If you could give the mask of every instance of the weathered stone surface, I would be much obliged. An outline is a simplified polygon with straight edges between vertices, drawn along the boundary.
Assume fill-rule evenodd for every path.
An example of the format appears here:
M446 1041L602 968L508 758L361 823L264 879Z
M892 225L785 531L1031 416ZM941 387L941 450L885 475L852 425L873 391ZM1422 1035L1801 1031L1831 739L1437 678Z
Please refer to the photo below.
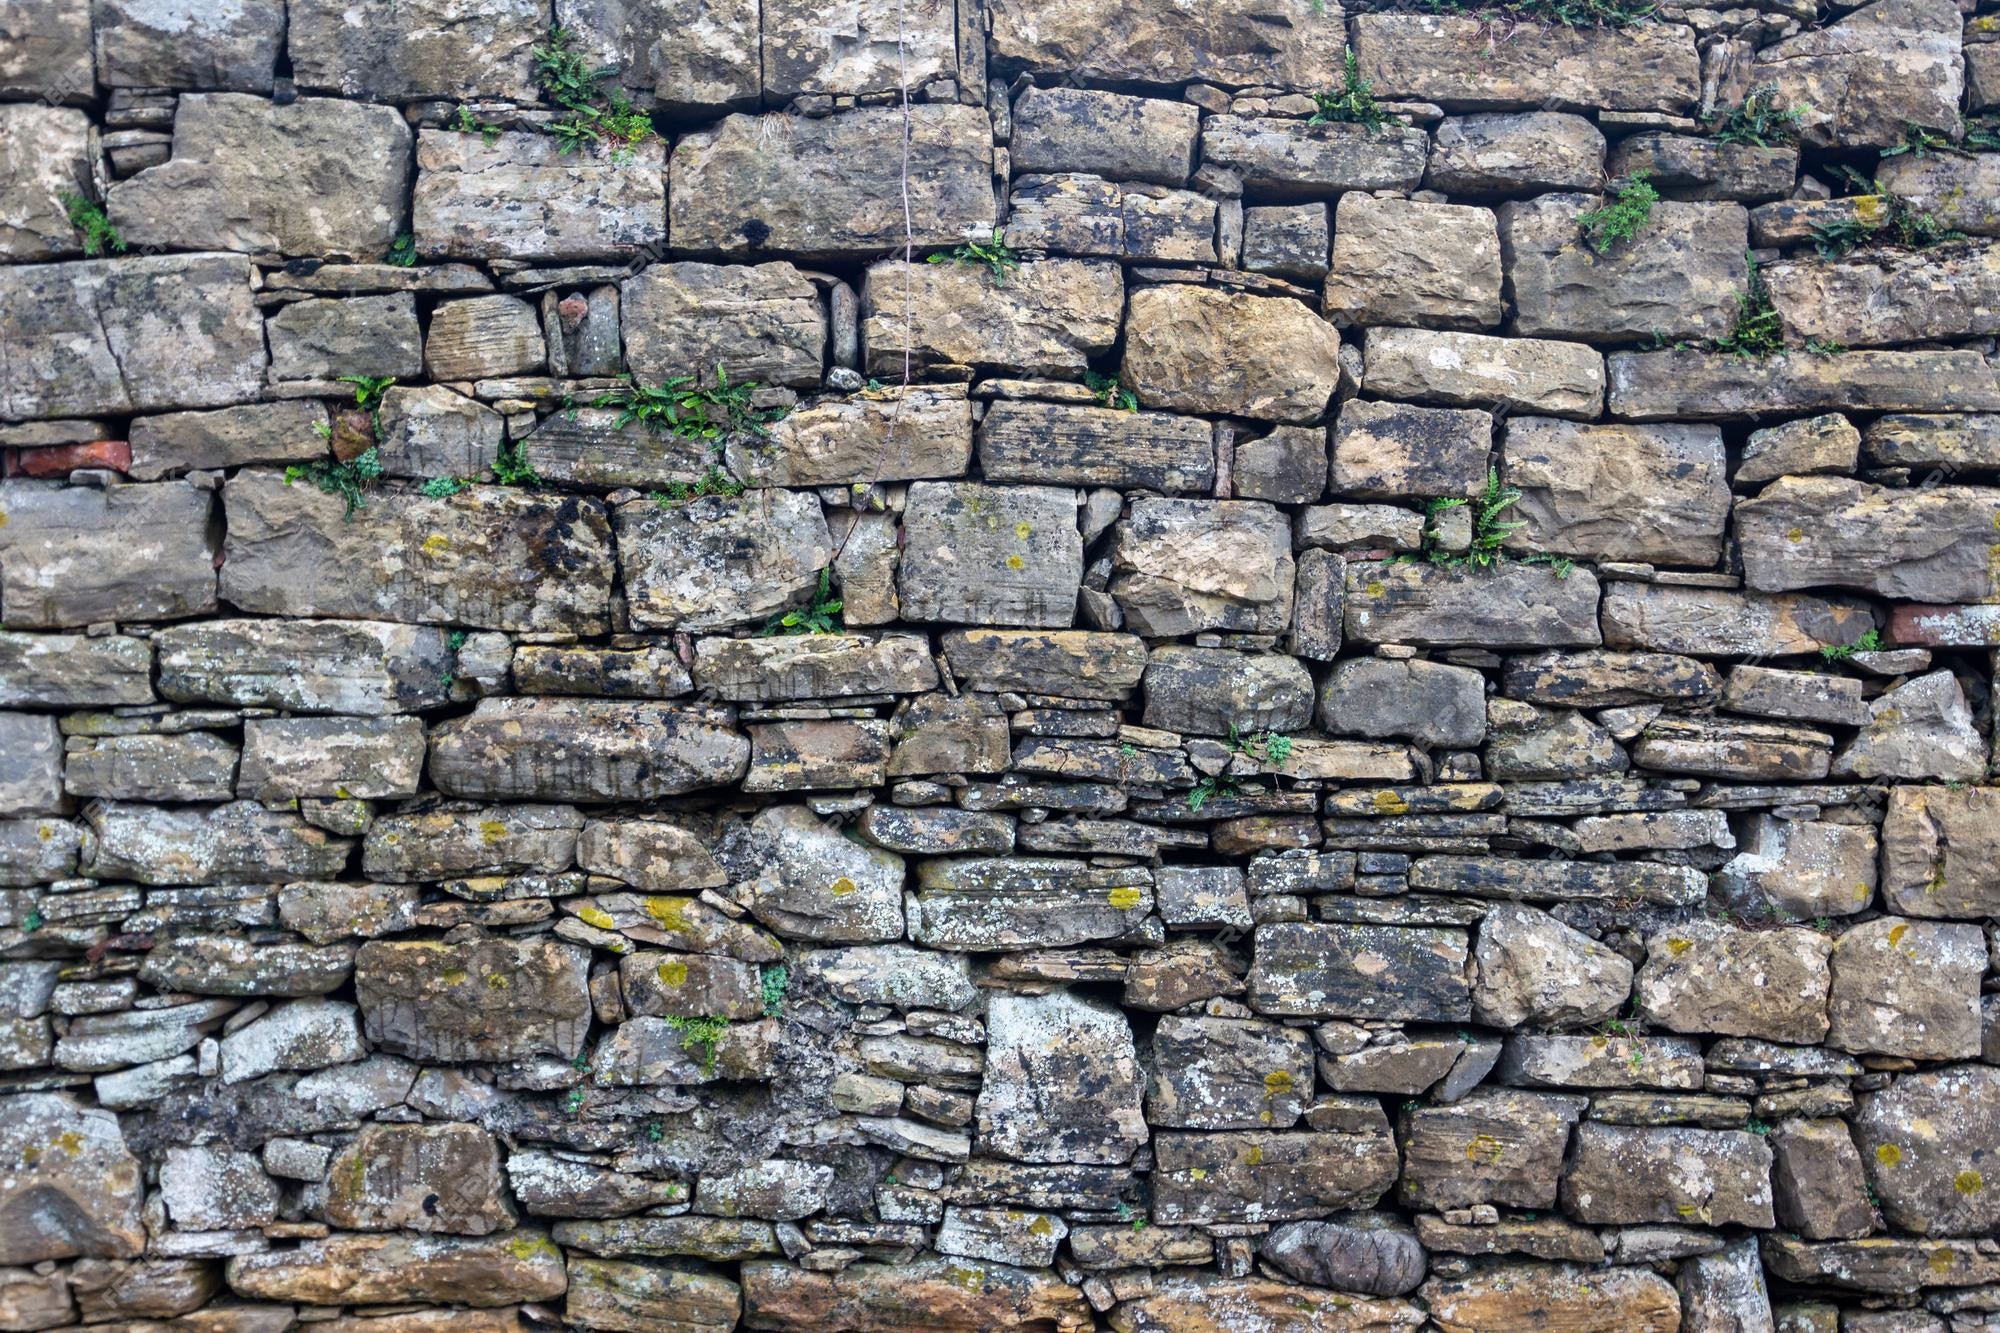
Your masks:
M1644 179L1673 198L1694 201L1751 201L1781 199L1791 193L1798 175L1799 151L1795 144L1722 142L1705 137L1651 131L1626 137L1612 151L1605 169L1614 180Z
M443 302L432 313L424 341L424 372L434 379L465 381L535 373L544 368L547 352L541 323L529 303L511 296L495 295Z
M1358 17L1353 26L1361 76L1371 81L1376 97L1434 102L1451 108L1568 107L1639 111L1683 111L1697 98L1698 63L1691 29L1665 23L1615 29L1533 24L1508 33L1504 39L1488 40L1475 17L1451 15L1371 14Z
M1041 632L1027 630L977 629L947 632L939 640L955 676L969 688L982 691L1016 690L1090 700L1123 699L1140 681L1149 660L1144 641L1133 635L1081 631Z
M1492 446L1492 418L1486 411L1415 406L1353 399L1342 405L1333 437L1330 479L1335 492L1374 500L1463 497L1479 490L1487 477L1487 458Z
M535 100L530 49L544 37L548 12L533 0L504 0L469 13L451 0L364 0L359 7L330 0L304 0L290 19L296 78L302 88L385 102L482 96Z
M1826 998L1831 979L1827 961L1834 947L1825 935L1807 929L1747 930L1714 921L1690 921L1647 937L1647 960L1637 977L1636 995L1640 1014L1659 1027L1678 1032L1708 1032L1810 1044L1826 1036Z
M1553 1206L1571 1131L1587 1105L1584 1097L1483 1088L1453 1105L1413 1108L1406 1117L1404 1139L1405 1162L1401 1190L1404 1202L1429 1209L1447 1209L1493 1203L1542 1210Z
M2000 1203L1988 1182L2000 1144L1996 1137L1995 1099L2000 1096L2000 1071L1974 1064L1902 1075L1886 1090L1863 1096L1853 1129L1872 1190L1891 1226L1921 1235L1945 1236L1990 1234Z
M1616 1014L1624 1005L1632 983L1633 965L1618 953L1534 908L1503 904L1490 908L1481 923L1475 950L1477 977L1471 996L1474 1015L1481 1022L1498 1028L1587 1026Z
M1744 779L1811 780L1826 776L1831 762L1831 736L1809 729L1761 723L1662 718L1647 726L1634 743L1631 756L1638 766L1665 772L1699 773Z
M128 1151L115 1114L82 1106L66 1093L26 1092L8 1098L8 1115L0 1118L0 1148L10 1168L0 1180L0 1263L21 1265L75 1257L114 1259L138 1255L146 1244L140 1214L145 1185L139 1163Z
M1891 788L1882 825L1882 889L1886 906L1900 916L1988 918L2000 912L2000 794L1988 788L1949 789L1925 786L1898 786Z
M432 729L429 775L439 789L453 795L493 799L646 800L739 781L748 766L748 743L723 711L599 700L511 698L483 700L471 714Z
M1813 586L1846 586L1900 599L1929 602L1980 601L2000 594L1987 549L2000 512L2000 491L1955 485L1904 492L1834 477L1780 478L1738 509L1737 518L1747 583L1762 591L1782 591Z
M910 932L914 942L936 949L979 951L1060 947L1121 936L1138 927L1154 907L1151 873L1144 869L1093 868L1080 861L1033 858L993 859L972 857L925 861L919 871Z
M1394 1215L1361 1213L1342 1220L1288 1223L1275 1229L1259 1247L1260 1256L1282 1272L1305 1283L1373 1296L1399 1296L1412 1290L1422 1282L1426 1266L1424 1251L1413 1232Z
M1633 897L1665 906L1687 906L1702 900L1705 877L1687 868L1640 862L1594 862L1547 860L1524 860L1448 855L1423 857L1409 871L1411 887L1432 891L1537 902Z
M1224 736L1236 729L1244 733L1263 732L1288 733L1304 729L1312 717L1312 685L1310 676L1294 659L1274 654L1252 655L1207 648L1164 646L1149 653L1144 680L1146 694L1145 725L1177 732Z
M1788 1282L1823 1285L1854 1291L1912 1294L1927 1286L1965 1287L1991 1281L2000 1266L1970 1243L1881 1237L1848 1242L1807 1243L1779 1235L1763 1238L1759 1247L1770 1273Z
M306 998L281 1005L222 1038L220 1053L221 1079L226 1084L240 1083L282 1070L319 1070L333 1066L361 1061L370 1055L362 1034L357 1007L346 1002Z
M146 486L117 486L111 490L11 480L0 484L0 600L7 622L15 628L55 628L104 620L175 620L216 609L214 538L210 532L209 493L174 481Z
M779 1261L748 1261L741 1267L745 1327L780 1331L802 1327L858 1330L921 1327L941 1328L1054 1329L1058 1333L1080 1333L1091 1326L1090 1308L1080 1291L1048 1273L983 1262L934 1258L906 1264L860 1263L830 1274L814 1273Z
M1154 1282L1146 1293L1120 1302L1109 1314L1109 1326L1118 1333L1169 1333L1190 1329L1256 1330L1260 1333L1358 1333L1362 1330L1402 1333L1420 1326L1423 1316L1416 1306L1400 1301L1363 1299L1260 1278L1212 1278L1205 1276L1169 1276Z
M788 413L759 436L736 433L725 449L729 467L736 474L769 486L810 486L867 484L962 476L971 458L973 423L969 400L950 389L914 388L905 395L889 391L853 399L823 401ZM1004 477L988 468L991 479L1025 480L1029 477Z
M628 368L642 383L657 383L677 375L693 375L703 384L714 382L718 364L731 380L814 388L819 383L826 339L826 318L814 286L791 264L721 265L685 262L653 265L621 284L619 306Z
M869 372L885 377L901 374L906 353L919 365L946 364L1007 367L1030 374L1068 374L1080 371L1087 360L1107 352L1115 341L1124 293L1121 271L1114 265L1070 259L1050 259L1019 264L1000 281L982 265L948 260L936 264L886 260L870 267L863 288L863 343Z
M1781 1122L1771 1133L1776 1220L1810 1240L1853 1238L1865 1235L1875 1226L1860 1155L1845 1121L1792 1119Z
M236 937L187 935L161 941L147 955L139 970L140 979L163 991L200 994L301 996L326 994L344 985L351 969L351 952L345 947L312 948L293 944L255 945Z
M1803 475L1852 473L1858 460L1861 435L1845 417L1837 413L1788 422L1752 432L1744 446L1742 457L1732 480L1739 484L1755 484L1786 475Z
M1961 687L1949 671L1939 671L1905 681L1869 704L1870 722L1832 760L1835 776L1918 779L1927 777L1953 781L1977 780L1985 774L1988 758L1986 741L1975 725Z
M1956 13L1937 0L1879 0L1819 29L1799 34L1758 51L1752 79L1773 84L1780 105L1804 108L1798 127L1807 144L1888 147L1900 142L1907 124L1952 131L1963 87L1960 24Z
M583 817L574 807L558 805L516 805L481 809L451 809L383 815L371 823L364 840L362 871L372 878L399 881L442 880L456 877L561 872L572 865Z
M1414 928L1283 923L1258 927L1249 985L1249 1004L1262 1013L1276 1015L1462 1022L1470 1017L1466 940L1459 931Z
M1802 654L1852 643L1874 626L1867 605L1856 599L1619 582L1606 588L1601 615L1605 645L1614 648L1706 656L1747 655L1762 657Z
M904 551L898 575L899 596L906 620L1067 627L1074 619L1076 589L1082 578L1082 538L1075 524L1076 505L1071 493L1047 487L1002 488L974 483L919 482L911 486L904 519Z
M96 11L95 47L100 81L114 87L224 89L270 93L285 29L284 15L254 5L225 3L200 8L150 5L141 0L112 0Z
M2000 245L1969 242L1925 252L1880 251L1831 262L1784 261L1770 266L1765 279L1788 338L1795 343L1814 341L1852 346L1878 346L1919 341L1985 336L2000 330Z
M1357 190L1343 195L1336 209L1331 270L1325 289L1325 310L1337 321L1369 325L1394 321L1439 328L1476 330L1494 327L1501 322L1501 252L1494 214L1486 208L1374 198Z
M1406 737L1422 746L1460 748L1479 745L1486 733L1484 678L1469 669L1418 660L1400 661L1364 657L1340 663L1327 678L1318 700L1320 724L1330 733L1359 735L1372 738Z
M242 611L484 625L499 629L593 631L603 628L611 577L610 525L600 501L574 496L534 496L499 487L474 487L442 500L407 492L376 491L350 515L340 499L266 471L245 471L230 482L223 493L228 525L221 593Z
M937 0L925 0L899 9L874 0L830 12L807 4L779 3L768 10L751 12L748 23L753 34L761 27L762 80L766 103L782 102L799 94L850 95L891 92L902 86L918 86L959 74L954 5ZM662 42L663 50L672 51L674 43ZM756 69L749 71L754 84Z
M1833 952L1828 1045L1838 1050L1924 1059L1960 1059L1976 1056L1979 1050L1978 983L1984 966L1982 937L1978 927L1881 917L1848 929L1837 938Z
M1232 0L1212 8L1137 12L1099 0L1054 14L1028 0L1004 0L994 10L990 52L997 61L1044 73L1076 73L1095 80L1174 84L1199 69L1201 76L1227 85L1273 84L1292 89L1316 89L1339 63L1344 40L1342 14L1336 4L1311 14L1272 0Z
M902 858L888 851L852 843L801 806L780 806L763 811L751 824L751 832L764 848L762 870L749 886L748 905L753 915L781 937L828 943L863 943L901 938L904 928L902 893L904 878Z
M1719 557L1730 512L1729 481L1721 431L1713 426L1588 426L1548 418L1514 417L1507 424L1502 470L1503 482L1523 491L1511 517L1525 524L1506 539L1516 550L1553 552L1596 559L1707 566Z
M1246 416L1262 420L1309 423L1319 419L1339 381L1339 333L1302 303L1285 298L1234 294L1181 282L1133 289L1128 298L1120 382L1135 393L1143 406L1183 411ZM1281 359L1269 356L1265 349L1282 346L1287 352Z
M517 1217L503 1190L498 1148L493 1138L475 1126L463 1124L414 1125L375 1124L364 1126L356 1140L334 1158L328 1173L327 1218L337 1228L366 1231L398 1230L483 1235L512 1227Z
M1148 1130L1141 1110L1142 1078L1129 1025L1117 1009L1060 991L1040 996L992 995L988 1009L987 1069L976 1106L976 1131L982 1151L1026 1162L1123 1163L1146 1141Z
M555 139L544 134L508 131L492 137L428 129L418 132L411 229L419 255L426 259L619 260L662 245L666 238L666 208L660 144L650 141L612 152L562 153Z
M372 621L218 620L168 628L156 636L160 659L160 693L177 702L288 709L306 713L372 714L409 711L442 703L449 693L442 681L450 666L443 630Z
M1371 1207L1394 1182L1396 1171L1394 1142L1380 1113L1372 1109L1350 1114L1350 1123L1323 1132L1161 1133L1155 1138L1154 1218L1165 1223L1279 1222L1327 1215L1347 1207Z
M1192 170L1200 111L1190 103L1133 97L1078 88L1029 88L1016 100L1013 110L1012 162L1015 172L1081 172L1121 181L1146 181L1169 186L1183 185Z
M196 469L221 469L244 464L302 462L320 457L326 448L315 429L327 420L325 406L311 400L248 404L208 411L170 413L134 419L129 432L132 460L129 474L136 480L150 481Z
M1387 397L1462 406L1490 406L1567 417L1594 417L1602 407L1604 391L1603 357L1585 344L1406 328L1370 328L1365 335L1366 363L1364 383L1369 392Z
M1873 828L1816 821L1781 820L1761 813L1751 819L1741 836L1742 851L1718 872L1716 887L1729 902L1747 913L1772 914L1804 919L1855 914L1871 903L1876 883L1876 838Z
M1215 458L1212 430L1205 421L1159 413L1002 400L991 405L977 427L981 470L988 481L1141 488L1166 492L1208 492L1214 484Z
M266 332L271 351L271 375L277 379L335 379L342 376L397 378L416 377L421 371L421 337L413 293L301 301L286 306L267 321Z
M409 1301L465 1304L478 1309L560 1296L567 1285L561 1251L544 1233L522 1229L499 1239L346 1235L306 1241L296 1248L239 1255L228 1262L227 1280L232 1290L245 1297L318 1305L399 1303Z
M1424 182L1429 189L1465 194L1512 193L1595 189L1604 177L1605 137L1587 117L1548 110L1513 113L1493 113L1448 117L1436 126L1434 146Z
M1189 1129L1290 1129L1297 1120L1313 1083L1313 1050L1310 1038L1301 1030L1260 1022L1214 1018L1181 1018L1164 1016L1154 1034L1152 1072L1147 1091L1146 1116L1153 1126Z
M34 0L9 9L0 36L0 93L11 99L75 102L88 100L93 90L92 23L90 7L75 0Z
M176 106L172 159L108 188L105 208L128 245L220 249L356 260L377 259L405 228L405 199L410 183L411 130L392 109L326 98L303 98L286 105L237 92L182 95ZM298 207L298 191L309 192L313 207Z
M1508 658L1503 672L1503 692L1509 697L1538 704L1601 709L1656 700L1703 704L1715 699L1720 682L1715 669L1702 662L1670 654L1589 651L1572 653L1553 652Z
M653 1333L657 1330L673 1330L677 1333L726 1333L735 1327L741 1310L740 1287L724 1277L708 1273L676 1271L647 1264L568 1256L568 1287L563 1302L567 1319L585 1328Z
M1345 208L1349 192L1414 188L1423 175L1427 138L1420 130L1392 123L1374 131L1359 125L1333 122L1317 124L1294 118L1217 115L1204 120L1201 134L1202 162L1231 169L1258 197L1276 199L1316 199L1338 197ZM1353 196L1373 203L1364 192ZM1497 298L1497 269L1493 278Z
M220 806L173 808L117 803L96 804L87 813L97 841L91 873L103 878L128 878L146 884L259 883L334 876L343 867L352 843L302 823L297 816L270 811L244 800Z
M0 104L0 180L8 183L7 199L0 203L0 255L12 262L57 259L81 254L82 249L63 203L64 196L81 194L90 183L91 123L88 116L78 109L20 103Z
M619 557L633 620L637 625L659 629L711 629L764 620L806 602L817 588L819 571L829 563L833 549L819 501L812 493L761 489L740 497L712 496L669 508L640 500L621 505L614 513Z
M1290 554L1290 531L1281 510L1258 502L1139 499L1113 533L1111 590L1132 630L1160 636L1214 629L1269 633L1281 631L1291 620L1296 570Z
M378 1047L421 1060L498 1061L543 1054L573 1058L582 1048L591 1013L587 985L588 949L540 936L516 940L482 939L453 944L430 941L368 941L356 951L354 982L368 1040Z
M1480 1269L1462 1278L1433 1278L1419 1293L1442 1333L1482 1333L1486 1330L1515 1327L1530 1319L1578 1333L1676 1333L1683 1328L1680 1298L1670 1283L1644 1267L1590 1268L1519 1263Z
M1862 351L1826 354L1782 353L1757 360L1701 350L1616 353L1607 356L1611 414L1633 420L1715 420L1774 414L1801 414L1839 409L1894 412L2000 411L2000 381L1982 358L1954 351Z
M1992 186L2000 177L2000 162L1988 154L1924 156L1909 155L1883 159L1879 168L1881 187L1908 201L1913 206L1935 215L1944 226L1979 236L2000 236L2000 195Z
M1395 643L1442 646L1474 642L1489 648L1589 646L1598 644L1598 584L1593 574L1579 568L1560 578L1551 568L1514 563L1490 571L1415 563L1392 564L1357 562L1348 566L1344 608L1346 635L1361 644Z
M891 107L868 107L819 119L738 115L679 138L670 160L671 242L677 249L738 257L767 247L806 259L871 256L903 241L901 115ZM981 109L947 103L913 106L910 112L909 175L914 245L952 245L963 241L967 227L991 225L991 127Z
M1577 1127L1575 1147L1561 1188L1565 1212L1586 1223L1689 1223L1767 1227L1774 1225L1770 1179L1771 1151L1759 1135L1737 1131L1714 1131L1676 1127L1626 1127L1587 1121Z
M1748 216L1738 204L1659 203L1635 237L1602 253L1584 240L1577 218L1603 202L1593 195L1549 194L1530 201L1509 201L1498 209L1499 239L1515 309L1513 331L1529 336L1568 337L1591 342L1633 341L1655 335L1672 338L1721 337L1729 332L1737 313L1736 294L1747 285Z

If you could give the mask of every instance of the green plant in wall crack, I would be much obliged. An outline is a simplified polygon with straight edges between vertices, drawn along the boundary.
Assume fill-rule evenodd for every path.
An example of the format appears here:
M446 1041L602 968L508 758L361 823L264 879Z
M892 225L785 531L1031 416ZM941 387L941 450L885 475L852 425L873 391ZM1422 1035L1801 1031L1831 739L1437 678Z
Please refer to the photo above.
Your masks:
M1380 131L1386 123L1386 117L1373 97L1371 83L1360 76L1357 54L1349 47L1344 50L1341 86L1334 92L1312 94L1316 109L1307 124L1345 123L1358 124L1371 133Z
M384 255L381 262L387 265L406 268L417 266L417 257L413 234L405 232L398 235L388 251Z
M1713 350L1743 357L1768 357L1784 350L1782 322L1773 302L1759 266L1753 257L1746 255L1748 266L1748 286L1737 294L1738 312L1730 334L1714 341Z
M1522 498L1520 490L1502 484L1496 470L1489 468L1486 485L1478 495L1462 498L1454 497L1431 500L1425 508L1428 521L1449 510L1462 507L1470 509L1471 537L1469 546L1463 551L1448 551L1438 545L1438 534L1434 523L1427 521L1423 534L1424 546L1422 558L1435 565L1448 566L1464 565L1480 569L1491 569L1506 560L1505 542L1510 534L1527 525L1522 521L1508 521L1502 516Z
M708 1015L691 1017L675 1016L667 1018L668 1025L680 1034L682 1049L694 1056L703 1073L712 1075L715 1071L719 1043L731 1025L725 1017Z
M752 380L731 383L724 366L718 362L713 385L699 385L693 375L676 375L656 386L643 386L627 375L625 387L602 394L592 401L593 407L619 410L618 428L637 421L656 433L665 432L681 438L720 441L738 431L767 436L769 424L785 416L785 408L758 408L753 401L760 382Z
M375 486L384 473L378 449L372 447L349 461L320 460L308 464L288 466L283 476L287 486L302 481L313 485L326 494L337 496L345 502L345 516L349 518L355 510L365 506L365 492Z
M1778 105L1778 89L1774 83L1753 88L1742 101L1721 116L1712 137L1718 143L1768 147L1796 144L1799 139L1799 123L1811 109L1809 105L1783 108ZM1712 116L1707 118L1713 122L1719 118Z
M496 483L505 486L539 487L541 479L527 457L525 441L509 440L501 445L490 468Z
M1606 254L1617 245L1635 237L1650 217L1659 196L1648 180L1648 172L1634 172L1613 198L1598 208L1579 215L1578 222L1586 242L1600 254Z
M1084 374L1084 383L1100 405L1124 411L1136 413L1140 408L1135 392L1123 386L1117 378L1086 370Z
M717 495L731 498L742 495L747 488L745 484L731 476L719 467L711 465L696 483L670 482L663 488L649 493L649 498L663 508L672 508L706 496Z
M1821 259L1837 259L1863 246L1882 244L1921 249L1952 240L1964 239L1964 233L1948 228L1936 215L1919 208L1878 181L1850 168L1840 168L1841 176L1861 193L1853 201L1853 214L1815 227L1813 233L1815 248Z
M543 44L532 48L537 83L550 100L571 114L550 123L546 130L557 139L560 152L567 154L585 146L612 146L615 157L657 134L649 115L635 107L622 86L603 86L617 71L611 66L593 66L587 57L575 48L575 33L557 24L551 27Z
M70 223L80 233L85 257L100 257L108 253L125 253L128 247L100 205L80 194L67 192L59 197Z
M1820 648L1820 656L1829 664L1849 661L1858 654L1884 651L1885 646L1879 630L1872 628L1851 643L1840 645L1828 645Z
M440 476L427 479L419 489L421 494L428 498L446 498L460 493L468 488L469 483L456 477Z
M501 126L475 120L467 106L460 104L448 128L460 133L478 134L487 145L491 145L504 133Z
M763 1014L768 1017L776 1017L780 1015L789 984L789 971L782 963L763 967L760 976L760 997Z
M964 265L980 265L985 267L995 285L1003 285L1020 264L1019 255L1004 243L999 232L995 230L990 233L987 240L969 240L950 251L930 255L926 261L931 264L954 263Z
M1290 736L1268 730L1260 734L1245 734L1232 722L1225 744L1232 753L1243 754L1261 765L1271 768L1282 768L1292 753L1293 741Z
M758 632L758 637L818 634L839 634L842 630L843 601L833 595L831 566L821 568L815 592L807 605L775 616Z

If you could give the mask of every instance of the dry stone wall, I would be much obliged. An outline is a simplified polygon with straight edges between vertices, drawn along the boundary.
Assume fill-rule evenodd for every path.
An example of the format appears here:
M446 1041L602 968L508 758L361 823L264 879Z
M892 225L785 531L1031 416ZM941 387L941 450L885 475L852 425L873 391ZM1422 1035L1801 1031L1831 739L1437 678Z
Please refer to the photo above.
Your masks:
M528 1333L532 1330L1123 1333L1989 1333L2000 1326L2000 819L1992 698L2000 618L2000 20L1990 0L1356 4L1325 0L858 0L0 0L0 1329L168 1333Z

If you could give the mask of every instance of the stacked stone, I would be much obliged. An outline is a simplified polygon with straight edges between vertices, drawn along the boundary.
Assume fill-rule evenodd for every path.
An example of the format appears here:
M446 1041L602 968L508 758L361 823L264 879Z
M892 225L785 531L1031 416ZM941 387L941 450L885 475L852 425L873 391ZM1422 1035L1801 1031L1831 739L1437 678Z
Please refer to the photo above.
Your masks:
M2000 107L2000 18L1939 0L1666 8L1623 27L1292 0L1167 4L763 0L295 0L283 5L15 0L0 6L0 1276L0 1329L176 1333L826 1330L1751 1330L1967 1333L2000 1327L2000 830L1992 699L2000 626L2000 152L1960 121ZM563 149L536 75L554 23L661 131L620 147ZM1581 220L1643 171L1661 197L1629 239L1593 244ZM1384 122L1316 117L1350 50ZM1915 213L1957 235L1925 248L1825 243ZM714 389L691 429L630 411L637 390ZM1715 135L1753 95L1791 112L1784 134ZM100 198L125 251L86 257L76 201ZM1838 165L1867 168L1875 194L1836 195ZM1761 311L1784 345L1731 341Z

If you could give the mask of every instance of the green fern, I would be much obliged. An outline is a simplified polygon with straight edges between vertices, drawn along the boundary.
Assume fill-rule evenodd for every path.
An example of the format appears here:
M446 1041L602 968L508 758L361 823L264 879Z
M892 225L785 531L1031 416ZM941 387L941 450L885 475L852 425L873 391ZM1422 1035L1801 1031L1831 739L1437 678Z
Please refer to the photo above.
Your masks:
M1316 109L1307 124L1344 123L1359 124L1371 134L1380 131L1386 123L1386 118L1373 97L1371 83L1360 76L1356 52L1350 47L1343 51L1342 85L1336 92L1312 94Z
M365 493L376 485L384 472L378 449L372 447L349 461L318 460L307 464L290 466L285 469L284 480L288 486L301 481L310 483L326 494L337 496L345 502L345 517L350 518L354 511L365 506Z
M927 262L933 264L951 263L981 265L986 267L995 285L1004 285L1009 275L1020 266L1019 254L1003 243L999 231L994 231L987 241L968 241L949 252L929 255Z
M843 600L833 596L831 566L821 568L815 593L808 605L774 616L758 633L758 637L778 635L837 634L842 631Z
M68 219L81 235L84 254L88 257L100 257L108 252L125 253L128 247L101 207L83 195L75 193L64 193L60 197Z
M625 387L602 394L592 401L594 407L620 410L617 428L638 421L655 433L666 432L681 438L720 441L728 435L742 430L761 437L768 434L768 425L786 415L783 408L757 408L753 402L759 381L731 382L723 365L718 362L713 386L698 385L692 375L676 375L656 386L642 386L628 374Z
M1641 171L1633 173L1611 202L1580 215L1578 221L1587 243L1600 254L1608 253L1613 247L1634 237L1649 219L1654 206L1660 200L1657 191L1648 183L1649 174Z
M704 1074L712 1075L715 1071L719 1043L729 1027L729 1020L720 1016L672 1016L667 1019L668 1025L680 1034L682 1049L693 1054Z

